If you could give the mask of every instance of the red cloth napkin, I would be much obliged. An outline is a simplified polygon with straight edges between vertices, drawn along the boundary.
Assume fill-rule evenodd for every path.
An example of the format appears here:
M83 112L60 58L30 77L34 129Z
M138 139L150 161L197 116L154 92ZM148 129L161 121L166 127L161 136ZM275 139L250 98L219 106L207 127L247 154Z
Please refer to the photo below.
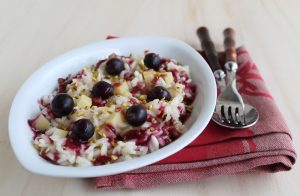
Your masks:
M245 48L241 47L237 49L239 68L237 74L237 83L239 92L241 93L245 102L256 107L260 115L258 123L251 128L238 130L232 130L220 127L211 121L202 134L197 137L192 143L180 151L169 157L154 164L135 170L129 172L116 175L96 178L96 188L101 189L119 189L123 188L134 189L139 189L159 185L192 181L198 180L206 177L224 174L232 174L244 172L255 171L275 172L290 170L296 159L296 154L293 145L290 131L272 97L269 93L261 76L256 66Z

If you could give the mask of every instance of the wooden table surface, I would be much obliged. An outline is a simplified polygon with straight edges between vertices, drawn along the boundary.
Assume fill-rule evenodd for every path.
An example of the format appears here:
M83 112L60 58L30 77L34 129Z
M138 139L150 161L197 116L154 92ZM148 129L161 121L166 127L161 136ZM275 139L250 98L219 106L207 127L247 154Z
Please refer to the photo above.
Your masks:
M246 46L257 64L292 131L296 148L300 151L300 103L299 99L300 81L299 73L300 67L300 1L284 0L245 0L241 1L181 0L167 0L163 1L155 0L136 0L116 1L92 0L88 1L80 0L0 0L0 66L1 70L0 87L1 96L0 101L0 195L6 196L11 195L77 195L161 195L171 194L178 195L300 195L300 165L296 163L292 171L274 174L254 173L214 177L196 182L183 184L171 185L136 191L123 190L115 191L98 191L93 188L92 181L81 179L68 179L47 177L31 174L21 167L12 152L8 139L8 115L11 103L18 89L21 85L32 72L57 55L72 49L91 42L102 40L109 34L123 36L149 35L154 36L169 36L181 39L199 49L199 44L195 32L198 26L206 25L210 30L218 49L222 48L222 32L225 27L230 26L236 29L238 43Z

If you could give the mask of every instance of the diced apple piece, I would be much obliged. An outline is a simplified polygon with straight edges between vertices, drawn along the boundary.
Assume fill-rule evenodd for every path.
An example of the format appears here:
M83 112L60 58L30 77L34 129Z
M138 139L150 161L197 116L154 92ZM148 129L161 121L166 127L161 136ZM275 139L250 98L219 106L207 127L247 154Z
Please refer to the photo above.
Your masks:
M62 138L67 136L68 132L69 131L61 130L63 129L54 128L53 134L52 135L57 137L61 137Z
M120 113L122 112L116 112L112 113L106 122L113 126L114 127L118 127L123 124L125 123L125 121L124 116Z
M168 86L170 86L174 83L174 79L172 73L170 72L166 72L161 75Z
M130 94L129 89L127 82L121 82L123 83L119 83L114 86L114 92L116 95L127 96L131 96L131 92Z
M175 97L178 93L174 88L169 88L168 90L171 95L171 97Z
M150 69L151 70L144 71L143 74L144 80L147 87L151 87L153 85L152 82L156 74L156 72L154 70Z
M82 109L91 107L92 103L92 99L89 97L85 95L81 95L78 100L77 103L78 107L82 108Z
M176 97L178 94L182 94L183 92L183 90L181 86L175 86L177 85L173 86L170 88L168 88L168 90L172 97Z
M130 126L129 125L125 120L125 118L121 112L115 112L113 113L112 113L108 120L106 122L111 125L115 128L116 128L116 131L119 135L119 133L124 131L122 130L126 128Z
M32 121L32 126L36 129L40 131L44 131L48 129L50 127L50 123L46 117L42 114L40 114L37 118Z

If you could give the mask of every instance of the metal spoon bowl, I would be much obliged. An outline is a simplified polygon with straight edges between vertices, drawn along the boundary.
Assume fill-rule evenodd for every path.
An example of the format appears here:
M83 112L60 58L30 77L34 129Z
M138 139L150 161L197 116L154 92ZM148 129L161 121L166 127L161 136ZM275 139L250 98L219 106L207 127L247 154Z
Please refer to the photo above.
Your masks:
M232 122L229 123L223 120L221 120L220 116L216 113L213 114L212 120L217 124L224 127L234 129L240 129L247 128L253 125L257 122L259 118L259 114L257 110L252 106L247 104L244 104L244 116L241 116L241 119L245 119L243 123L234 124L236 123Z

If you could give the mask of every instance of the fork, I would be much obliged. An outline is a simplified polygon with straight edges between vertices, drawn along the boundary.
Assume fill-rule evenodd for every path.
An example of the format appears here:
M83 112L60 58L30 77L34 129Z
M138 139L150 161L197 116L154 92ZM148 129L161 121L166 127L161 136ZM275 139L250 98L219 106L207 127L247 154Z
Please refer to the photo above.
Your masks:
M233 37L235 33L224 31L225 38L224 43L226 58L226 64L225 66L227 74L227 84L225 88L221 89L221 92L217 99L217 103L215 109L215 114L217 114L221 122L225 124L232 125L245 124L244 105L243 100L241 96L238 92L236 88L236 79L235 74L237 69L235 43ZM205 27L201 27L197 29L197 34L200 40L202 48L207 56L209 64L214 74L217 82L221 78L215 76L221 76L220 75L215 73L217 72L222 73L222 69L219 62L218 56L213 43L209 35L208 29ZM222 80L225 81L225 73L223 72L223 76Z
M224 119L228 122L227 123L233 122L235 124L245 124L245 106L242 98L236 87L236 73L238 68L237 61L237 57L235 45L235 31L231 28L226 28L223 32L224 37L224 41L223 43L225 51L225 65L226 75L227 87L225 90L219 97L220 100L227 102L229 101L229 107L227 108L223 108L223 111L227 109L228 113L227 111L228 116L226 116L226 112L222 112L222 106L221 109L221 120ZM234 116L233 114L234 111Z

